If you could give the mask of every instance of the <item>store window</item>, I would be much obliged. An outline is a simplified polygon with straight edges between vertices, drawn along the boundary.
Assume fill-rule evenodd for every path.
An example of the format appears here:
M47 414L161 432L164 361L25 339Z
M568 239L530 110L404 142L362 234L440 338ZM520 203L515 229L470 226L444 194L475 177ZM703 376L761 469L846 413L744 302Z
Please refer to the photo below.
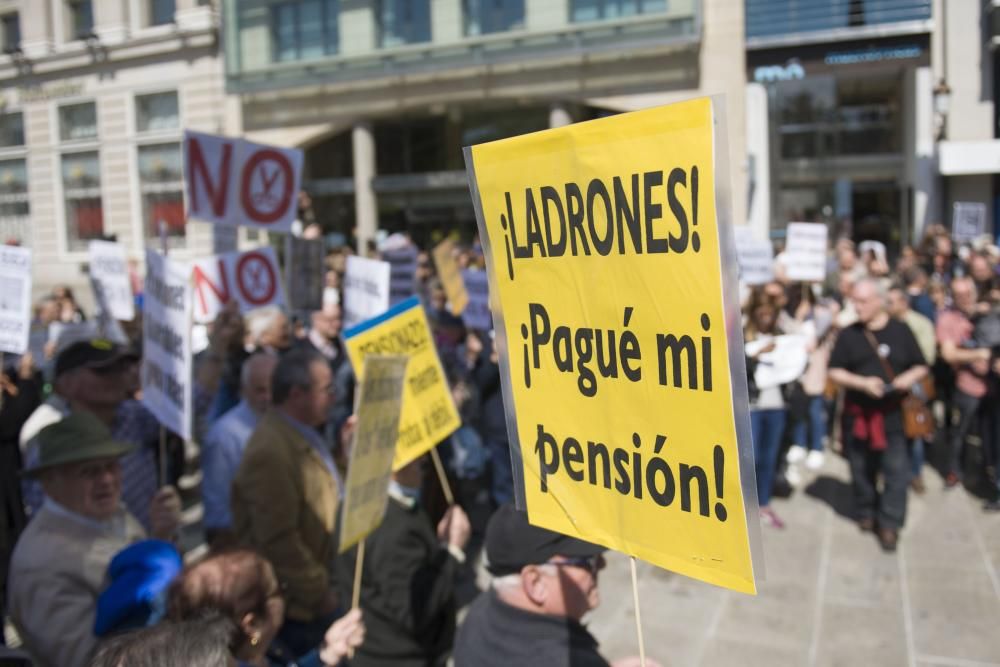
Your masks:
M11 12L3 15L0 19L0 39L2 39L2 44L0 44L4 53L11 53L19 49L21 40L19 16L18 12Z
M149 24L151 26L166 25L174 22L175 9L175 0L148 0Z
M667 7L667 0L571 0L570 9L570 18L572 22L582 22L613 19L665 11Z
M92 102L88 102L59 107L59 117L60 139L66 141L93 139L98 136L96 104Z
M4 148L19 147L25 144L23 117L22 112L11 112L13 113L0 114L0 148Z
M165 226L168 239L172 245L182 245L185 235L185 219L183 201L183 173L180 143L139 146L138 155L142 216L146 237L152 239L159 237L161 223Z
M89 240L101 238L104 232L99 155L97 151L63 154L61 172L66 224L67 246L70 251L84 251Z
M142 95L136 96L136 129L138 133L172 130L180 128L178 95L175 91Z
M431 26L429 0L379 0L377 17L378 25L379 45L384 48L409 44L427 42L431 41Z
M298 0L282 2L271 7L272 14L273 48L272 59L276 62L281 62L313 59L338 53L339 47L339 32L338 28L339 0Z
M94 24L92 2L91 0L67 0L66 6L68 13L68 26L70 39L85 39L93 34L93 28Z
M525 13L524 0L464 0L465 29L466 35L471 36L524 29L525 24Z

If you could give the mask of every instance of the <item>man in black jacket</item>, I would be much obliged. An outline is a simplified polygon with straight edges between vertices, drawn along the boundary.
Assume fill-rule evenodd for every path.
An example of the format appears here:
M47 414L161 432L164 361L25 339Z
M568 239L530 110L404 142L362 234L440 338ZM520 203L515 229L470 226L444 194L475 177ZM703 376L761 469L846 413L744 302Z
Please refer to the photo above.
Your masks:
M418 459L393 474L389 490L390 499L383 523L366 540L359 604L365 615L366 639L351 661L352 667L444 667L450 654L455 632L456 606L454 596L455 581L465 557L464 549L470 536L469 520L458 505L451 506L435 528L419 501L422 474L422 460ZM356 553L352 548L340 561L343 590L350 590Z
M486 537L487 568L494 577L491 589L481 594L471 606L456 639L454 655L455 667L609 667L609 663L599 654L597 641L582 624L583 617L599 605L598 574L604 566L603 547L529 524L526 514L508 504L500 507L490 520ZM639 657L632 656L611 662L610 667L640 667ZM659 663L647 657L645 667L659 667Z

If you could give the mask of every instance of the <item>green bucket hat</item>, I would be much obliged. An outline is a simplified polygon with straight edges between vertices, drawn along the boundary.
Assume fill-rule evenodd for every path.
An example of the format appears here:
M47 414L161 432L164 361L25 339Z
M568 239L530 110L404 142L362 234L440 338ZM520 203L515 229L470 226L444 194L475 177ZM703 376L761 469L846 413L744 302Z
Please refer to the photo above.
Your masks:
M39 455L37 464L24 470L26 476L35 477L40 472L55 466L97 459L119 457L129 453L134 449L133 445L114 440L108 427L92 413L84 411L77 411L63 419L42 429L39 434Z

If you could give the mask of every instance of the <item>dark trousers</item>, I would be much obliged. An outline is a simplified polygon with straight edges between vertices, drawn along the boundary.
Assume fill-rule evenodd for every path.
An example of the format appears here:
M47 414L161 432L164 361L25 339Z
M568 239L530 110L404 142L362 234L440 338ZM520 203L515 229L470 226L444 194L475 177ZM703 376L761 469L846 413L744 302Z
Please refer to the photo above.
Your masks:
M877 519L879 527L897 530L901 529L905 519L908 483L912 480L906 440L902 433L887 433L887 446L884 451L871 450L868 441L855 438L849 429L845 429L845 447L851 470L853 491L859 519ZM877 477L880 471L884 479L884 486L881 497L877 490Z
M998 397L987 394L983 397L974 397L956 389L953 396L952 404L958 416L949 434L949 443L947 465L947 471L962 477L963 470L962 457L966 438L970 432L978 433L982 439L983 451L988 461L992 458L994 435L997 427L998 408L996 402Z

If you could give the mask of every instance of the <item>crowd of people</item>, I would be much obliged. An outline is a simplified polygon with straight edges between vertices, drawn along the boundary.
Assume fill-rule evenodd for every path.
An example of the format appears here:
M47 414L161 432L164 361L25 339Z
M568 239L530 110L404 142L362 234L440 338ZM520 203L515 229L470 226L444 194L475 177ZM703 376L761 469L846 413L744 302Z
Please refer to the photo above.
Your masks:
M744 331L758 495L762 523L779 529L785 525L770 503L772 495L801 485L807 471L821 469L829 452L840 453L849 462L858 528L874 533L884 550L895 550L904 523L908 493L924 494L928 483L927 465L936 469L946 490L963 486L982 498L984 512L1000 512L1000 482L996 473L1000 455L1000 251L987 239L957 247L945 229L935 225L917 247L904 247L893 267L881 244L863 243L858 247L847 238L838 239L829 257L826 282L806 283L788 281L781 252L775 257L774 280L745 291Z
M406 240L416 256L412 293L420 295L463 426L439 446L456 503L449 504L425 456L392 473L386 519L365 542L357 608L351 602L358 553L336 554L337 531L354 420L355 376L342 343L341 293L348 247L329 253L322 308L306 314L268 307L242 314L230 303L210 326L193 364L193 442L166 433L140 399L141 325L133 321L128 345L57 326L86 321L86 314L64 287L37 303L36 328L58 328L41 351L4 359L0 436L3 511L0 556L4 608L26 653L39 667L99 665L446 665L608 665L582 620L597 605L604 548L531 526L512 506L514 486L496 345L490 331L470 329L451 311L430 257ZM945 230L934 228L918 248L904 248L892 268L885 253L841 239L832 247L826 281L807 284L787 281L779 253L773 282L744 289L743 311L752 436L761 522L778 529L784 526L770 499L797 486L833 454L845 456L851 471L858 524L892 551L905 521L907 496L931 484L925 463L934 463L946 488L964 487L982 496L984 510L1000 511L1000 357L1000 254L989 243L956 249ZM182 560L180 530L191 525L190 479L200 480L200 526L207 555ZM454 250L462 268L485 266L481 248L476 241ZM937 433L913 428L913 399L925 406ZM474 588L480 551L492 580L484 593ZM629 656L612 663L617 667L639 664ZM469 604L464 623L457 624L457 610Z
M59 322L93 323L64 287L37 304L33 329L47 332L45 346L5 360L0 418L4 463L2 557L4 616L8 617L23 654L39 667L99 665L390 665L499 664L545 660L554 664L608 665L581 620L599 601L597 582L604 549L531 526L511 505L514 492L496 346L489 331L468 329L451 311L430 257L406 240L415 256L412 293L420 295L463 426L438 447L456 503L450 505L425 456L391 474L387 514L379 528L366 538L356 607L352 602L357 552L337 553L337 534L354 420L356 379L342 342L342 290L348 248L329 253L322 306L312 313L291 313L272 305L240 314L235 303L225 307L201 338L193 369L193 437L187 443L163 429L141 400L141 294L136 294L139 316L126 327L131 343L112 342L91 326L59 328ZM454 250L460 267L485 267L481 248L474 244ZM480 595L474 565L483 549L495 584ZM515 643L500 635L505 623L523 633ZM459 627L457 609L472 603L469 619ZM637 664L630 656L614 663L618 667ZM191 531L203 537L192 551Z

